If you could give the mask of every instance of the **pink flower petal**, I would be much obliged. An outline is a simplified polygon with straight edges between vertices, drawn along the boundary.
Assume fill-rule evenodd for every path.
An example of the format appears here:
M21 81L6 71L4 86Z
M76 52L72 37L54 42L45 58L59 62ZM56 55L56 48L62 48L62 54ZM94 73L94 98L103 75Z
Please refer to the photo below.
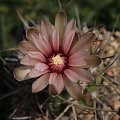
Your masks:
M48 66L46 64L42 63L37 63L34 68L33 68L29 74L29 78L30 77L32 78L37 77L48 72L49 72Z
M49 93L52 95L57 95L58 93L54 87L53 84L49 84Z
M59 34L56 29L55 29L52 34L52 39L53 47L56 52L58 52L59 48Z
M31 69L31 67L23 66L15 68L13 73L16 80L21 81L26 80L30 78L28 75L30 73Z
M43 46L43 42L42 43L41 45L41 41L42 41L44 41L40 39L39 36L32 36L34 40L34 43L35 45L38 49L39 50L45 55L46 55L46 52Z
M34 68L33 68L29 74L29 77L32 78L38 77L44 74L49 72L49 69L43 70L45 71L40 71Z
M79 33L77 32L75 32L75 34L73 38L73 40L71 44L71 46L69 50L69 52L72 48L78 41L80 37Z
M80 80L84 82L92 82L94 79L92 74L86 70L82 69L83 68L71 67L71 70L75 71L79 77L79 81Z
M35 69L40 70L38 71L43 71L49 68L48 65L47 65L44 63L38 63L35 65Z
M41 22L41 32L44 37L49 41L50 45L52 45L52 40L51 42L52 37L53 36L51 36L53 31L53 27L51 23L46 19L43 19Z
M80 59L81 60L85 58L90 55L90 51L86 50L82 50L75 52L75 53L70 56L69 55L69 60Z
M64 88L64 86L63 79L61 74L57 74L57 76L53 82L53 85L56 90L58 94L60 94Z
M69 55L71 55L77 52L78 51L82 50L83 49L87 49L85 48L89 49L90 45L91 47L92 42L95 37L95 34L90 32L88 33L87 33L83 36L79 39L81 40L77 40L79 41L74 45L72 49L70 50Z
M84 67L86 68L91 67L95 67L99 65L102 61L102 60L99 56L93 55L89 55L89 56L85 58L86 63L87 63Z
M32 27L30 28L26 31L26 36L29 41L33 42L33 37L31 36L38 35L39 35L39 32L36 28Z
M65 32L65 37L68 33L69 32L74 29L74 30L78 29L76 27L76 21L77 20L73 19L69 21L66 27Z
M20 63L24 65L33 66L38 63L41 62L39 59L31 58L30 56L26 55L21 59Z
M39 50L45 55L47 56L50 55L51 51L52 52L50 45L46 39L46 38L39 34L39 36L32 36L34 40L34 43Z
M21 41L17 47L18 50L24 54L27 54L29 50L30 51L37 51L38 50L35 45L31 42L29 41L24 41L26 40L22 41Z
M50 76L49 80L49 84L53 84L53 83L57 76L57 73L51 73Z
M71 81L76 82L80 79L79 78L78 74L74 71L70 69L66 69L65 68L64 73Z
M62 46L62 42L64 35L65 29L67 22L67 17L64 11L59 12L56 16L55 21L55 27L59 33L60 41L60 46Z
M35 81L32 85L32 93L36 93L41 91L42 90L48 85L48 80L50 75L51 74L47 73L43 75Z
M83 67L87 65L87 64L85 60L75 59L73 60L69 60L68 66L69 65L70 66Z
M90 55L90 52L86 50L82 50L82 51L77 52L69 57L69 64L67 65L72 66L77 66L82 67L87 65L87 63L84 59Z
M81 86L76 83L71 81L64 75L63 78L64 84L66 89L72 98L77 99L77 100L81 99L82 95L82 91L80 87Z
M74 35L75 35L75 30L73 30L68 33L63 41L63 50L65 54L66 56L68 52L72 43Z
M28 52L28 55L32 58L40 59L41 61L46 62L46 59L44 55L40 52Z

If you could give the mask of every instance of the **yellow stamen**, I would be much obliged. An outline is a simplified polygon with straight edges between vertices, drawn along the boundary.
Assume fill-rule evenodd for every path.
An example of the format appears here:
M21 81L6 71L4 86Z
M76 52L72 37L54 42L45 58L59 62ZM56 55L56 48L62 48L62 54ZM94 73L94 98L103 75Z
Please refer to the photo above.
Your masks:
M53 59L53 63L56 65L59 65L63 63L63 61L59 55L56 55L56 56L51 59Z

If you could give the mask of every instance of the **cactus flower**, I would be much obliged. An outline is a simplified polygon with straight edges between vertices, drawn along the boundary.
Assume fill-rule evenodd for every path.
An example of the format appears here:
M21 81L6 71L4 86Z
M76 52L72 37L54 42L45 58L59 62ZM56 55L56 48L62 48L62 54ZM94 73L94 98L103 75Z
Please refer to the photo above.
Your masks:
M98 56L94 55L91 55L89 49L90 48L95 37L94 33L90 32L87 33L82 36L81 37L78 29L79 28L77 28L75 19L70 20L67 24L67 18L65 12L61 11L56 15L55 20L55 24L54 26L46 19L41 20L41 23L39 27L33 27L29 28L26 32L26 36L27 40L23 40L23 41L19 43L18 48L19 52L22 53L22 57L20 58L20 62L22 66L14 69L14 75L16 79L16 80L21 81L33 78L36 78L32 85L32 92L34 93L39 92L49 85L49 92L52 94L57 95L55 94L60 94L63 90L65 88L71 96L75 99L80 99L81 97L81 89L78 83L78 81L82 81L87 83L93 81L93 78L94 79L92 75L86 68L95 67L99 64L100 64L101 60Z

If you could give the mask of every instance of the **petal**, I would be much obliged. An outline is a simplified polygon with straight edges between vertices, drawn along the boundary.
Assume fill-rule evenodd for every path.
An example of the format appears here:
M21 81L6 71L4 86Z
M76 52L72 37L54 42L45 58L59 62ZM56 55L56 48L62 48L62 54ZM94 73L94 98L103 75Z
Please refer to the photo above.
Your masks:
M79 51L78 51L70 56L69 55L69 60L80 59L80 60L85 58L90 55L90 51L86 50L81 50Z
M75 32L75 34L73 38L73 40L71 44L70 51L71 49L78 41L80 37L79 33L77 32Z
M58 52L59 48L59 34L57 30L55 29L52 34L52 41L53 47L56 52Z
M37 49L35 45L31 42L29 41L24 41L26 40L22 41L21 41L17 47L18 50L24 54L27 54L28 51L37 51Z
M54 84L49 84L49 93L52 95L57 95L58 94L56 90L53 85Z
M73 30L68 33L63 41L63 50L65 54L66 56L68 52L72 43L74 35L75 35L75 30Z
M83 68L71 67L71 71L72 70L79 76L79 80L83 81L84 82L92 82L94 79L92 74L86 70L82 69Z
M85 57L86 65L85 67L84 65L85 68L90 67L95 67L99 65L102 61L100 57L95 55L92 55L88 56L86 59Z
M60 38L60 45L62 45L62 40L64 36L65 29L67 22L67 17L64 11L59 12L56 16L55 21L55 28L58 30Z
M72 66L81 66L82 67L87 65L87 63L84 59L90 55L90 52L87 50L84 50L77 52L69 57L69 64L67 65Z
M45 45L44 46L47 51L49 51L49 55L52 51L49 41L47 40L49 39L46 39L42 34L41 36L43 40ZM52 33L51 34L52 36Z
M43 63L38 63L35 65L35 69L40 70L38 71L43 71L49 68L48 65L47 65Z
M67 90L71 97L78 100L81 99L82 95L82 91L80 87L77 83L71 81L65 76L64 75L63 79L66 90Z
M28 79L29 79L29 76L28 75L31 70L31 68L26 66L20 66L22 67L18 67L14 69L13 73L16 80L21 81Z
M76 21L77 20L73 19L69 21L66 27L65 31L65 35L66 37L67 33L74 29L74 30L78 29L76 27Z
M30 56L26 55L21 59L20 63L24 65L34 66L36 64L40 62L42 62L38 59L32 58Z
M63 79L61 74L57 74L57 76L53 82L53 85L56 90L58 94L60 94L64 88L64 86Z
M71 66L82 67L82 68L87 65L86 61L85 60L75 59L73 60L69 60L69 61L68 65Z
M40 71L34 68L33 68L29 74L29 77L32 78L38 77L44 74L49 72L49 69L43 70L45 71Z
M27 39L31 41L32 43L33 41L33 37L31 36L37 35L38 37L39 33L39 32L36 28L32 27L30 28L26 31L26 35Z
M40 52L28 52L28 55L32 58L40 59L41 61L46 62L46 59L44 55Z
M32 36L34 40L34 43L35 45L38 49L39 50L45 55L47 54L48 56L48 53L45 49L44 47L45 41L44 42L41 36L40 37L38 36Z
M70 69L66 69L65 68L64 73L71 81L76 82L79 80L79 77L77 73Z
M51 73L50 76L49 80L49 84L53 84L54 81L57 76L57 73Z
M47 73L43 75L35 81L32 85L32 93L40 92L42 90L48 85L48 80L50 75L51 74Z
M53 31L53 27L51 23L46 19L43 19L41 22L41 32L44 37L48 40L51 45L52 43L51 38L53 37L51 36Z
M39 34L39 36L32 36L34 40L34 43L39 50L45 55L47 56L51 54L52 51L49 43L45 37Z
M95 34L90 32L88 33L87 33L78 40L78 42L73 46L74 47L70 50L69 55L75 54L74 53L83 49L87 49L86 48L88 49L91 45L94 38L95 38Z

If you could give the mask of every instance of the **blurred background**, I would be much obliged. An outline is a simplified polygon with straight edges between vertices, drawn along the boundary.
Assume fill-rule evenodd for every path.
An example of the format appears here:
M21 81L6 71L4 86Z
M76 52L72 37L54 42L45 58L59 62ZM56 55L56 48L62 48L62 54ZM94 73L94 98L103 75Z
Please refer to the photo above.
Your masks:
M26 21L30 22L30 20L37 21L38 21L43 17L48 17L53 24L54 22L54 17L59 9L58 1L56 0L0 0L0 49L7 48L15 46L15 45L17 41L22 39L21 34L23 28L23 24L20 20L18 16L16 11L19 11L21 14L26 20ZM67 13L69 19L71 18L75 18L76 16L76 9L77 9L80 19L81 24L82 26L85 22L86 23L90 26L94 26L96 23L96 26L101 24L106 26L106 27L110 29L113 28L114 24L115 24L118 17L119 17L120 7L120 0L103 0L105 1L97 0L61 0L63 11L64 9ZM119 29L120 25L120 23L119 21L116 28Z
M18 62L13 62L16 57L16 53L15 51L11 51L11 48L15 48L19 41L21 41L23 37L24 32L25 32L23 23L22 22L18 16L17 11L18 11L28 24L31 26L35 23L39 22L43 17L47 17L54 25L54 18L56 14L59 10L59 5L57 0L0 0L0 120L5 120L9 117L4 117L7 116L11 114L11 111L15 110L16 107L15 102L17 105L17 100L13 100L10 96L20 92L22 87L20 83L16 82L13 77L12 72L17 63ZM112 31L112 27L116 26L115 28L120 31L120 23L118 20L120 12L120 0L61 0L63 10L65 10L69 19L73 18L77 18L79 16L81 26L85 24L86 24L90 27L102 25L104 25L107 29ZM23 94L16 98L21 100L25 94L26 96L26 90L24 90ZM30 103L26 103L30 108L31 102ZM29 111L34 111L33 106L32 109L28 110ZM26 81L25 83L23 82L24 85L26 85ZM4 50L8 48L8 51ZM3 61L5 57L6 61ZM14 103L11 103L11 99L12 101ZM36 107L34 104L32 105Z

